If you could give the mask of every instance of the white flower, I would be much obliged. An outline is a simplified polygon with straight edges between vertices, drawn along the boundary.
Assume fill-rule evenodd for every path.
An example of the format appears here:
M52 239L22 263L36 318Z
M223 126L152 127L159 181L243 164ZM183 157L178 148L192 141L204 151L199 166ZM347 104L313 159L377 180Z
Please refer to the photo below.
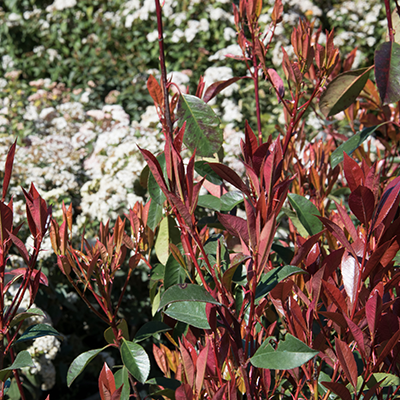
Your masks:
M46 9L47 12L52 12L55 10L63 10L68 8L72 8L76 6L77 2L77 0L56 0L52 3L54 4L49 5Z
M224 114L222 118L225 121L229 122L236 121L241 122L243 117L241 113L240 112L240 107L233 101L231 99L225 98L222 103L222 107L224 108Z
M14 13L10 13L8 16L8 20L12 22L15 22L21 20L21 15L19 14Z
M146 35L146 37L149 42L153 42L157 40L158 38L158 32L159 31L155 30L150 33Z
M13 68L14 64L14 63L11 57L7 54L2 57L2 68L5 70Z
M227 54L231 54L237 56L243 56L242 51L239 45L237 44L233 44L231 45L218 51L213 55L208 58L209 61L222 60L224 60Z
M157 112L155 106L148 106L146 107L146 111L143 115L142 113L140 124L144 127L148 127L156 125L159 123L159 120Z
M226 41L230 41L232 38L236 38L236 31L230 27L225 27L224 30L224 38Z
M171 38L171 42L173 43L177 43L185 34L182 30L178 28L179 29L174 30L173 34Z
M233 76L233 72L231 68L223 66L221 67L210 67L205 71L204 75L204 79L206 83L206 87L210 85L215 82L225 80L231 79ZM232 84L225 89L221 92L227 97L231 96L233 92L238 89L238 84Z
M32 121L37 119L38 117L38 115L36 107L30 104L26 107L26 111L23 117L26 120L30 120Z

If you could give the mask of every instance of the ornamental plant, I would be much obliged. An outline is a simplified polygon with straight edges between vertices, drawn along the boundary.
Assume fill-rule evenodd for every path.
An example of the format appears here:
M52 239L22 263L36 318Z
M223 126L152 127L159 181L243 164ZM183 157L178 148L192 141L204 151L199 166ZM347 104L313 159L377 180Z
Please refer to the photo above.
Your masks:
M398 125L400 92L398 67L400 54L392 22L399 20L400 8L391 11L389 1L384 1L389 30L388 41L380 44L375 51L375 65L352 71L355 50L342 60L334 44L334 32L326 32L325 44L320 44L321 29L316 29L311 21L301 19L291 35L291 52L283 50L282 71L273 70L266 60L277 25L282 21L283 8L281 0L275 0L268 34L261 32L258 21L263 9L262 0L241 0L232 6L241 56L233 57L245 64L249 74L206 86L201 77L194 95L179 90L169 97L173 85L167 78L160 4L156 1L161 80L151 76L146 84L159 116L166 144L161 155L139 148L147 163L141 177L150 197L145 205L137 203L124 220L118 218L113 228L103 224L94 243L83 236L79 248L72 242L72 208L63 208L63 224L51 221L51 238L61 271L89 307L107 326L104 335L107 346L80 354L70 366L67 379L71 385L90 361L105 348L117 348L123 364L114 375L106 363L98 377L101 398L128 399L131 392L139 398L139 383L151 385L150 396L182 400L221 399L396 399L399 391L400 313L400 272L395 262L400 248L399 229ZM222 136L219 120L209 103L220 92L237 81L251 81L255 97L257 126L252 128L246 121L241 146L244 177L223 163ZM149 266L151 279L150 292L154 320L143 326L132 339L126 321L119 316L119 308L133 270L142 261ZM285 125L277 127L276 137L263 135L259 83L265 78L284 111ZM309 135L303 127L306 114L313 113L324 122L323 140ZM152 355L160 371L150 378L150 359L140 342L154 336ZM333 116L342 112L348 122L351 138L339 133ZM113 294L113 284L116 279L126 280L120 293ZM375 135L376 151L363 142ZM374 69L375 81L368 77ZM186 163L187 149L191 154Z
M40 323L27 325L27 321L34 316L45 317L43 311L35 307L34 302L40 285L48 285L47 278L36 265L43 240L48 228L51 216L51 209L41 197L32 183L29 192L23 189L26 205L26 214L30 233L33 238L33 245L31 251L27 250L24 244L17 235L22 225L14 226L13 221L13 201L12 197L6 204L6 199L12 171L16 146L16 141L11 147L8 153L3 174L2 197L0 201L0 219L1 223L0 236L0 290L0 398L4 400L11 383L10 377L14 376L21 399L26 399L24 388L32 389L29 384L20 378L20 369L34 367L30 353L22 347L24 342L48 335L59 336L58 332L49 325ZM9 260L13 247L17 250L25 264L22 268L10 268Z

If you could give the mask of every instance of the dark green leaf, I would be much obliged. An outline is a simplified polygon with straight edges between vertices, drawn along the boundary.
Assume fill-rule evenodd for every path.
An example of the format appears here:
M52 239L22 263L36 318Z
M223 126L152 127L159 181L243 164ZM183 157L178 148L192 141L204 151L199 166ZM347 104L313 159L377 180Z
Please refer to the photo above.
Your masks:
M307 231L300 221L298 217L296 212L286 207L282 207L282 211L286 216L290 218L293 224L300 235L304 238L308 236L308 232Z
M321 221L314 215L320 215L320 214L316 206L309 200L299 195L293 193L289 193L288 198L290 203L296 212L298 217L300 221L307 231L310 236L319 233L323 228Z
M102 351L106 349L108 345L104 347L99 349L94 349L83 353L74 359L69 368L67 374L67 386L70 387L73 382L82 372L90 362L94 358Z
M172 378L160 377L156 377L150 379L146 381L146 384L155 385L161 386L161 387L175 390L176 389L182 384L180 381Z
M34 367L34 365L31 356L28 351L24 350L20 352L19 352L11 366L0 370L0 381L6 381L12 370L17 369L19 369L27 367Z
M379 125L371 127L365 128L360 132L353 136L345 142L338 147L331 155L330 160L331 158L331 164L332 168L334 168L343 161L343 152L350 155L376 130L381 127L384 123Z
M271 249L277 253L279 257L284 261L282 262L289 264L293 258L294 256L294 251L289 247L285 247L276 243L274 243L273 245L272 243Z
M160 187L157 182L152 173L150 171L148 179L148 188L149 194L153 201L158 204L162 206L166 199L166 198ZM164 152L157 157L157 158L164 176L164 179L167 180L166 164Z
M45 317L45 315L43 311L41 309L37 308L31 308L24 312L16 315L13 319L10 324L10 327L12 327L18 324L22 321L33 316L37 316L36 315Z
M33 325L27 328L24 332L16 342L21 342L34 339L45 336L56 336L61 337L60 333L51 326L46 324L36 324L38 325Z
M124 338L120 349L121 355L122 360L125 366L135 379L142 383L146 381L150 372L150 361L148 356L144 349L139 344L132 342L126 341Z
M208 164L208 162L204 161L200 160L202 161L196 161L194 165L195 170L200 176L204 177L210 182L216 185L222 185L223 181L219 176L219 175L214 172Z
M223 132L220 126L220 121L211 107L202 100L195 96L182 94L179 100L177 112L178 122L179 127L182 127L183 123L186 122L186 128L184 136L184 143L192 152L196 149L196 155L205 157L209 157L218 152L223 142Z
M325 117L332 116L346 109L353 104L364 87L368 79L371 70L373 66L372 67L357 69L359 70L349 71L340 74L329 83L326 90L321 96L319 103L320 110Z
M152 201L150 205L147 223L147 225L152 231L156 231L155 230L162 219L163 213L163 206L154 201Z
M169 326L164 323L160 321L149 321L139 329L135 336L134 342L139 342L153 336L172 329Z
M212 195L202 195L198 197L198 201L197 205L201 207L207 208L213 210L220 211L221 204L221 200L218 198Z
M220 211L224 212L228 212L230 211L236 206L244 201L242 192L237 191L231 191L221 196L221 202Z
M164 288L167 289L172 286L177 284L181 284L185 282L186 276L186 272L178 262L171 253L169 257L165 267L164 278Z
M374 60L375 62L375 78L379 93L383 104L394 103L398 102L400 99L400 44L388 41L390 42L381 43L375 52Z
M266 346L261 345L261 346L250 360L253 365L258 368L272 369L287 370L299 367L317 355L320 352L310 348L301 341L290 334L286 334L285 341L281 341L278 345L277 349L275 351L269 342Z
M263 275L259 284L256 289L256 295L255 299L257 303L261 298L266 296L278 283L291 276L297 274L301 273L303 274L307 272L295 266L287 265L283 266L277 267L267 273L267 274Z
M221 305L209 294L204 287L194 284L189 284L185 283L183 284L174 285L165 291L160 301L159 310L168 305L172 303L179 302L206 302Z
M172 303L165 312L169 317L201 329L210 329L207 318L206 311L206 303L204 302L189 301L185 302L181 301L177 303Z

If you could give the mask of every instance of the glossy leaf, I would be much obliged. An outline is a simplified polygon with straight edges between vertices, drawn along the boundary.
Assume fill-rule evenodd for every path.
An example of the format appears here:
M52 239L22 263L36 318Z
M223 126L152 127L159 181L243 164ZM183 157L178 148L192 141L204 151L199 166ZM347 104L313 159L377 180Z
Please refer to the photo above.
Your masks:
M319 352L310 348L300 340L288 333L285 337L285 341L280 341L276 350L269 343L271 338L267 339L267 345L262 344L261 346L250 360L253 365L258 368L275 369L283 370L287 369L291 369L299 367L317 355Z
M170 317L178 321L180 321L198 328L201 329L210 329L210 326L208 322L206 311L206 303L193 301L187 302L181 301L177 303L172 303L164 312Z
M161 221L158 231L157 237L154 248L159 261L165 265L169 257L169 244L170 240L169 235L169 219L166 215Z
M150 171L148 178L148 188L149 194L153 201L152 203L154 202L162 206L166 199L165 195L161 189L159 184L156 180L152 172ZM166 167L165 154L163 153L157 157L157 161L159 162L165 180L167 180L167 174Z
M374 195L370 189L364 186L359 186L349 195L349 206L352 211L359 221L363 224L367 225L370 221L372 217L374 210L375 203L375 199Z
M219 151L223 141L223 133L220 127L220 121L213 109L202 100L197 97L185 94L181 94L177 111L178 124L180 128L186 121L186 129L184 137L184 143L192 152L196 150L196 156L210 157Z
M128 341L124 338L120 349L122 361L125 366L135 379L142 383L146 381L150 372L150 361L148 356L143 347L136 343Z
M243 196L241 192L235 191L230 192L226 193L219 198L211 195L205 195L199 196L198 201L198 205L207 208L217 211L228 212L232 210L236 206L243 202Z
M232 78L227 80L219 81L215 82L212 84L207 88L203 97L203 102L207 103L223 90L239 80L244 78L246 77L234 77Z
M291 276L295 274L306 274L307 272L295 266L289 265L284 266L280 266L275 268L262 276L260 283L256 289L255 301L258 302L262 298L266 296L278 283Z
M366 68L362 68L357 70L349 71L340 74L329 83L326 90L321 96L319 103L320 110L325 117L330 117L346 109L351 105L352 105L357 98L367 82L370 72L373 66Z
M388 373L374 373L372 377L368 380L368 387L372 387L376 382L381 382L379 386L381 387L385 387L396 386L396 387L400 386L400 378L399 376Z
M45 314L41 309L37 308L31 308L26 311L22 313L17 314L13 319L10 324L10 327L12 327L18 324L22 321L33 316L40 316L45 317Z
M331 155L330 159L332 168L334 168L343 161L343 154L344 152L349 155L353 153L363 142L379 128L384 124L379 125L365 128L360 132L354 135L345 142L338 147Z
M186 272L178 262L171 253L169 257L167 262L165 266L164 275L164 287L166 290L172 286L178 284L183 284L185 281L187 275Z
M388 41L380 44L376 50L374 55L375 67L375 78L381 100L383 104L394 103L400 100L400 44Z
M280 103L281 102L281 98L283 98L285 93L284 88L283 80L275 70L271 68L267 68L267 74L271 82L277 91L278 92L277 97L278 102Z
M359 264L353 255L345 251L342 257L341 266L341 270L344 288L350 301L350 305L353 306L356 296L358 289L359 274L360 274L359 268Z
M40 337L47 336L56 336L61 337L60 333L51 326L47 324L38 324L28 327L16 342L21 342L35 339Z
M73 382L82 372L86 367L101 351L105 350L108 346L108 345L104 347L99 349L94 349L83 353L74 359L69 368L67 374L67 386L70 387Z
M190 385L185 383L184 383L176 389L175 395L175 399L178 400L193 400L194 396L193 395L193 391Z
M314 235L323 230L323 226L319 219L314 215L320 215L320 214L316 206L309 200L301 196L294 193L289 193L288 198L290 203L296 212L298 217L300 221L307 231L310 236Z
M338 395L341 400L352 400L352 397L349 390L342 384L338 382L322 382L322 384L330 390L337 395Z
M164 323L160 321L149 321L139 329L135 336L134 340L135 342L139 342L151 337L170 330L172 329L169 326Z
M33 363L32 358L28 351L24 350L21 350L17 355L14 361L11 366L4 368L0 371L0 381L5 381L8 377L10 375L11 371L15 369L19 369L27 367L32 367L36 366Z
M179 302L206 302L219 305L220 303L213 298L205 289L204 287L198 285L185 283L181 284L175 285L166 290L161 299L159 307L159 310L168 305L172 303Z
M121 392L120 400L129 400L130 391L129 374L127 369L124 366L117 371L116 371L114 375L116 388L118 389L123 385Z
M357 365L352 352L349 347L347 343L336 338L335 341L336 353L337 355L344 373L355 389L357 386L357 376L358 374L357 369Z
M106 362L104 362L104 364L99 376L98 382L99 386L99 391L101 399L102 400L110 400L112 395L116 390L114 375L108 366Z
M194 165L195 170L201 177L205 177L206 180L216 185L222 185L223 181L216 172L213 171L209 165L208 162L202 160L200 161L196 161Z
M163 215L163 206L159 204L155 201L152 201L150 205L148 217L147 221L147 225L153 232L156 229L162 219Z

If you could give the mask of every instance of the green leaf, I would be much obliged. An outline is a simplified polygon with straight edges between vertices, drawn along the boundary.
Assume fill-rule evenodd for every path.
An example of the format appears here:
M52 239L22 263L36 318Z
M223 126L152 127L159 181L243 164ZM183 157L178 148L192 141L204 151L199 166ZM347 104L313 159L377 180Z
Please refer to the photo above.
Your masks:
M376 50L374 55L375 67L375 78L378 89L383 105L390 103L397 103L400 99L400 44L388 41L380 44Z
M284 266L277 267L270 271L266 274L262 276L261 280L256 289L255 301L258 303L260 299L266 296L278 283L291 276L295 274L303 274L307 273L307 272L295 266L288 265Z
M34 367L34 365L31 356L28 351L24 350L20 352L19 352L11 366L0 370L0 381L6 381L14 369L19 369L27 367Z
M238 191L233 191L225 194L218 198L212 195L205 195L199 196L198 201L198 206L199 206L217 211L227 212L231 211L234 207L243 202L243 194Z
M200 161L196 161L194 165L194 168L197 173L201 176L206 178L206 180L216 185L222 185L224 181L220 178L218 174L216 174L208 164L208 162L202 160Z
M160 302L159 310L168 305L172 303L179 302L206 302L219 305L221 304L213 298L210 293L208 293L204 287L194 284L189 284L185 283L181 284L175 285L166 290L163 295Z
M166 388L176 390L182 383L178 380L172 378L160 377L156 377L150 379L146 381L146 384L155 385L157 385Z
M290 203L296 212L299 219L302 224L307 231L310 236L318 233L322 231L323 227L321 222L315 215L321 216L316 206L309 200L299 195L293 193L289 193L288 198Z
M37 324L31 326L24 331L24 332L16 342L16 343L30 340L45 336L56 336L61 337L60 333L51 326L47 324Z
M185 323L201 329L210 329L207 318L206 311L206 302L200 302L190 301L184 302L180 302L171 304L165 312L165 314L174 319Z
M153 201L162 206L166 199L166 198L160 187L157 182L150 170L148 181L148 188L149 194ZM167 180L166 164L165 155L164 153L161 153L157 158L164 176L164 179Z
M162 219L160 224L154 248L157 256L160 262L165 265L168 259L169 255L169 222L168 215Z
M258 368L272 369L287 370L299 367L311 359L320 352L310 348L300 340L288 333L285 337L285 341L280 342L276 350L270 344L268 338L266 347L263 343L250 360L253 365Z
M282 207L282 211L286 216L290 218L296 229L300 235L304 238L308 236L308 232L307 231L300 221L298 217L296 212L288 208L284 207Z
M108 345L104 347L99 349L94 349L83 353L74 359L69 368L67 374L67 386L70 387L73 382L82 372L91 361L101 352L110 346Z
M202 195L198 197L198 201L197 206L203 207L206 208L213 210L220 211L221 204L221 200L218 198L212 195Z
M155 201L152 201L150 205L148 216L147 225L150 229L154 232L158 225L162 219L163 213L163 206L159 204Z
M223 132L220 126L220 120L214 112L212 108L201 99L193 95L182 94L180 97L177 110L178 124L180 128L186 121L186 128L184 136L184 143L193 153L196 149L196 156L210 157L218 152L223 142Z
M334 168L343 161L343 152L350 155L376 130L386 123L383 123L376 126L365 128L360 132L353 136L345 142L338 147L331 155L330 159L332 168Z
M172 329L169 326L164 323L160 321L149 321L139 329L135 336L134 340L135 342L139 342L163 332L165 332Z
M164 288L167 289L172 286L177 284L181 284L185 282L186 276L186 272L178 262L171 253L169 257L165 267L164 276Z
M125 366L135 379L142 383L146 381L150 372L150 361L148 356L143 347L136 343L127 341L124 338L120 349L121 355L122 360Z
M117 326L117 328L122 330L123 337L127 339L129 339L129 331L127 323L125 319L122 319L120 323ZM107 342L111 344L114 343L115 336L111 327L108 327L104 332L104 337Z
M41 309L37 308L31 308L22 313L16 315L13 319L10 324L10 328L15 326L24 320L33 316L40 316L45 317L45 314Z
M282 262L289 264L293 258L294 256L294 251L289 247L285 247L276 243L274 243L273 245L272 243L271 249L277 253L279 257L284 261Z
M380 385L380 387L400 386L400 377L397 376L389 373L374 373L373 375L368 381L367 385L369 388L375 385L377 382L382 381Z
M363 68L357 70L349 71L340 74L329 83L325 92L321 95L319 103L320 110L326 118L334 115L346 109L353 104L364 87L368 79L370 71L374 66Z
M130 390L129 378L129 374L127 369L126 367L122 367L122 368L115 372L114 376L116 388L117 389L122 386L122 383L124 385L122 390L121 393L120 400L129 400Z

